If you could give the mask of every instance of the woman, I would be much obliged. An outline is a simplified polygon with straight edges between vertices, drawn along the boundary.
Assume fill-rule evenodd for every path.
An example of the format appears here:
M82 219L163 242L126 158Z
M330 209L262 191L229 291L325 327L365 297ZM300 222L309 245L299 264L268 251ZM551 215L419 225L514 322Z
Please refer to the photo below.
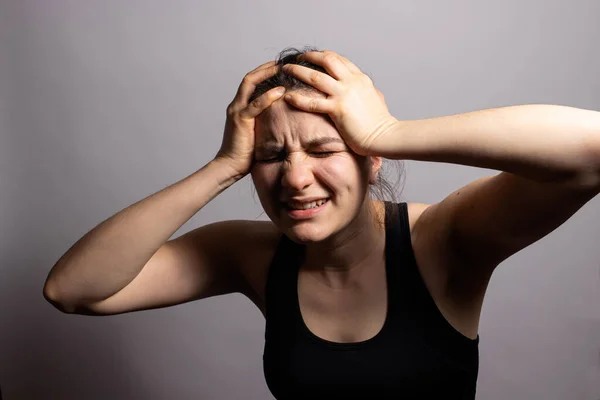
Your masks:
M557 228L600 191L600 112L550 105L515 106L422 120L402 121L390 115L383 96L364 73L350 61L335 52L310 50L284 52L276 61L265 63L246 75L228 109L222 145L214 159L196 173L134 204L96 226L63 255L49 273L43 295L62 312L92 315L109 315L168 306L228 293L244 293L266 317L264 371L268 386L276 398L427 398L474 399L478 367L478 323L485 290L494 269L504 260ZM501 170L501 174L478 179L435 204L389 202L369 199L369 188L380 183L382 158L445 162ZM217 195L250 172L263 207L271 221L225 221L203 226L172 240L167 240L189 219Z

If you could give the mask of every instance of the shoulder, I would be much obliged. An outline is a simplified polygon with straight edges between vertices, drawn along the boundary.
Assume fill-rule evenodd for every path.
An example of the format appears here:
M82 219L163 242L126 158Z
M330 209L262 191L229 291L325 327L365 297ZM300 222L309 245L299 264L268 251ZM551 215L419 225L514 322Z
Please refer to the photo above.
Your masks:
M456 252L452 248L450 226L445 215L439 215L444 212L435 204L415 203L408 203L408 210L410 225L411 244L419 270L430 291L443 291L449 277L449 272L458 261L451 255Z
M234 246L236 254L236 264L244 284L241 293L247 297L264 313L264 295L269 267L282 236L282 232L270 221L240 221L241 223L236 230L236 245Z
M420 219L421 215L431 206L431 204L419 203L415 202L407 203L407 208L411 233L411 235L417 225L417 223Z
M419 203L407 203L407 208L410 230L410 237L414 255L418 265L421 270L429 265L439 265L440 259L432 260L431 258L433 253L438 254L442 247L443 236L440 232L442 231L439 226L435 226L437 223L432 216L435 211L431 204Z

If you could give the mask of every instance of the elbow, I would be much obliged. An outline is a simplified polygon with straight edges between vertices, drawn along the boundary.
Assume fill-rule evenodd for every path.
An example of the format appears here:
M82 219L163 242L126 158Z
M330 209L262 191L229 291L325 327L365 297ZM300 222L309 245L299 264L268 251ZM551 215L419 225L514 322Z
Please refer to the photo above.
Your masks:
M67 314L74 314L77 307L64 301L60 297L58 289L51 283L47 281L44 286L43 291L43 297L54 307L60 311Z
M56 285L47 281L43 289L43 298L55 308L65 314L71 314L93 316L98 316L105 315L94 310L89 307L73 301L65 300L64 296L61 296L59 289L57 289Z

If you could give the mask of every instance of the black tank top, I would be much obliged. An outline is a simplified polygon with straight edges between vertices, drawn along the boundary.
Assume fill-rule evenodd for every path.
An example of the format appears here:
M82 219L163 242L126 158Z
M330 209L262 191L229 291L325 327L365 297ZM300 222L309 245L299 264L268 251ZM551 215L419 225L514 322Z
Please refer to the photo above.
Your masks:
M386 243L385 247L388 306L385 322L380 332L370 339L361 342L349 343L332 342L314 335L304 323L300 310L297 292L298 272L304 253L304 246L295 243L283 234L269 269L266 287L266 320L263 368L268 387L276 399L459 399L475 399L478 368L478 351L479 335L475 341L463 335L452 327L440 312L429 293L418 270L411 243L407 203L393 204L386 201ZM397 207L398 212L392 215L393 207Z

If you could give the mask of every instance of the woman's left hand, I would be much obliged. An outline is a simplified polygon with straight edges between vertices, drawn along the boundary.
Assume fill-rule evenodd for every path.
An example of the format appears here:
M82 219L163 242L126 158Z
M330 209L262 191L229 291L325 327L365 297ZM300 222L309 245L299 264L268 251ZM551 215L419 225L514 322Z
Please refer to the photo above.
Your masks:
M355 65L347 59L333 51L305 52L301 57L308 62L322 66L330 75L296 64L286 64L283 69L284 72L297 78L326 94L328 98L306 96L294 91L286 94L285 99L288 103L304 111L322 113L326 113L331 117L342 137L351 149L359 155L374 155L372 145L376 139L392 129L398 121L389 112L382 93L374 87L372 80Z

